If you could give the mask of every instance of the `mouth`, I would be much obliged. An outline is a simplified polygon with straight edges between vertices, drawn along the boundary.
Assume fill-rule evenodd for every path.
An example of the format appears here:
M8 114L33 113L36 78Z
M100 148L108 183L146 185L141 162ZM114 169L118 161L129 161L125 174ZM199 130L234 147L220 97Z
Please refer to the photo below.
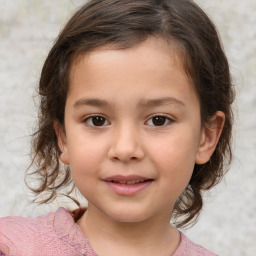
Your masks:
M135 195L139 193L147 188L153 183L154 179L149 178L135 175L126 176L116 175L117 176L112 176L108 178L104 179L105 182L112 191L120 195L131 196L131 195Z
M138 180L124 181L111 180L110 182L121 184L126 184L130 185L146 182L152 180L150 179L140 179Z

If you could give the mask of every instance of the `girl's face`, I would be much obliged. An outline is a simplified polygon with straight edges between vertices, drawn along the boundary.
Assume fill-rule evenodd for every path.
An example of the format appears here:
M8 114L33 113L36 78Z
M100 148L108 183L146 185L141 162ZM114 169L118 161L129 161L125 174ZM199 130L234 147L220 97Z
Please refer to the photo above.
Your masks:
M172 47L168 46L159 40L151 38L130 49L116 50L105 48L98 49L85 55L75 62L72 68L70 78L70 86L67 98L65 112L65 131L59 137L59 144L63 153L60 158L65 164L69 164L74 182L81 193L88 201L90 210L99 212L111 220L123 222L138 222L164 214L170 218L175 201L187 186L191 177L195 163L201 163L206 162L202 154L206 140L205 131L201 126L199 100L184 70L179 56Z

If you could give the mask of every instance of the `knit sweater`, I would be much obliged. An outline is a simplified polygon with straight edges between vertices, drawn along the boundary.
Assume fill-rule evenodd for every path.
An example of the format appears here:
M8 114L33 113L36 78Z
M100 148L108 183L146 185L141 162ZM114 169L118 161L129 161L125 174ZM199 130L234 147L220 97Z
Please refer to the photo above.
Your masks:
M16 217L8 217L0 218L0 256L54 256L97 256L88 240L80 228L75 222L71 214L64 208L60 207L56 212L51 212L44 216L39 216L34 218ZM179 245L173 256L217 256L217 255L196 244L191 241L181 232L181 240Z

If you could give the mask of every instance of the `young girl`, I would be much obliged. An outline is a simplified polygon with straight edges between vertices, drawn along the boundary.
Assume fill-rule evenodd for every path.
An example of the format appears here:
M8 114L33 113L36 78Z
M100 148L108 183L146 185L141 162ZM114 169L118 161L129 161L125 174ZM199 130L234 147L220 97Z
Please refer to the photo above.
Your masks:
M75 212L61 208L44 216L34 218L8 217L0 219L0 252L6 256L95 255L104 256L157 255L161 256L216 255L191 241L177 229L195 222L203 206L202 192L211 188L219 182L226 171L232 155L230 144L232 121L231 105L234 97L228 64L215 28L205 13L192 0L92 0L75 13L59 35L44 64L39 85L40 105L38 128L33 137L33 164L37 167L33 173L39 179L38 186L32 188L41 203L49 202L55 198L59 190L69 186L72 182L88 202L88 208L79 207Z

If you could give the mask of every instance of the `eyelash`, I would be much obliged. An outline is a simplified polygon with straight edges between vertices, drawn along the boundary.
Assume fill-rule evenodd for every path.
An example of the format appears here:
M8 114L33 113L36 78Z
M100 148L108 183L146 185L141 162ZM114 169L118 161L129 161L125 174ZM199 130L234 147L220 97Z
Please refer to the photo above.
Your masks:
M163 127L168 125L174 121L173 119L166 115L160 114L156 114L158 115L155 115L148 119L146 123L150 121L148 120L152 120L151 123L153 124L153 118L157 118L161 117L159 118L164 118L164 124L159 126L155 125L150 125L151 126L159 127Z
M108 123L107 125L111 124L110 123L104 116L100 115L93 115L88 117L83 120L83 123L87 123L89 126L96 127L101 127L106 126L105 122L107 121ZM168 116L166 115L161 114L157 114L157 115L152 116L148 119L146 123L147 123L154 118L164 118L164 124L162 125L149 125L152 126L159 127L163 127L173 122L174 120ZM94 125L92 119L94 118L101 118L101 121L105 120L104 121L103 125ZM91 120L91 124L89 124L89 120ZM152 120L151 123L153 124Z
M105 120L104 123L107 121L109 123L105 117L101 115L93 115L91 116L90 116L84 119L83 122L83 123L87 123L89 126L96 127L101 127L104 125L96 126L98 125L89 124L89 121L90 119L92 124L92 118L96 118L97 117L101 118Z

